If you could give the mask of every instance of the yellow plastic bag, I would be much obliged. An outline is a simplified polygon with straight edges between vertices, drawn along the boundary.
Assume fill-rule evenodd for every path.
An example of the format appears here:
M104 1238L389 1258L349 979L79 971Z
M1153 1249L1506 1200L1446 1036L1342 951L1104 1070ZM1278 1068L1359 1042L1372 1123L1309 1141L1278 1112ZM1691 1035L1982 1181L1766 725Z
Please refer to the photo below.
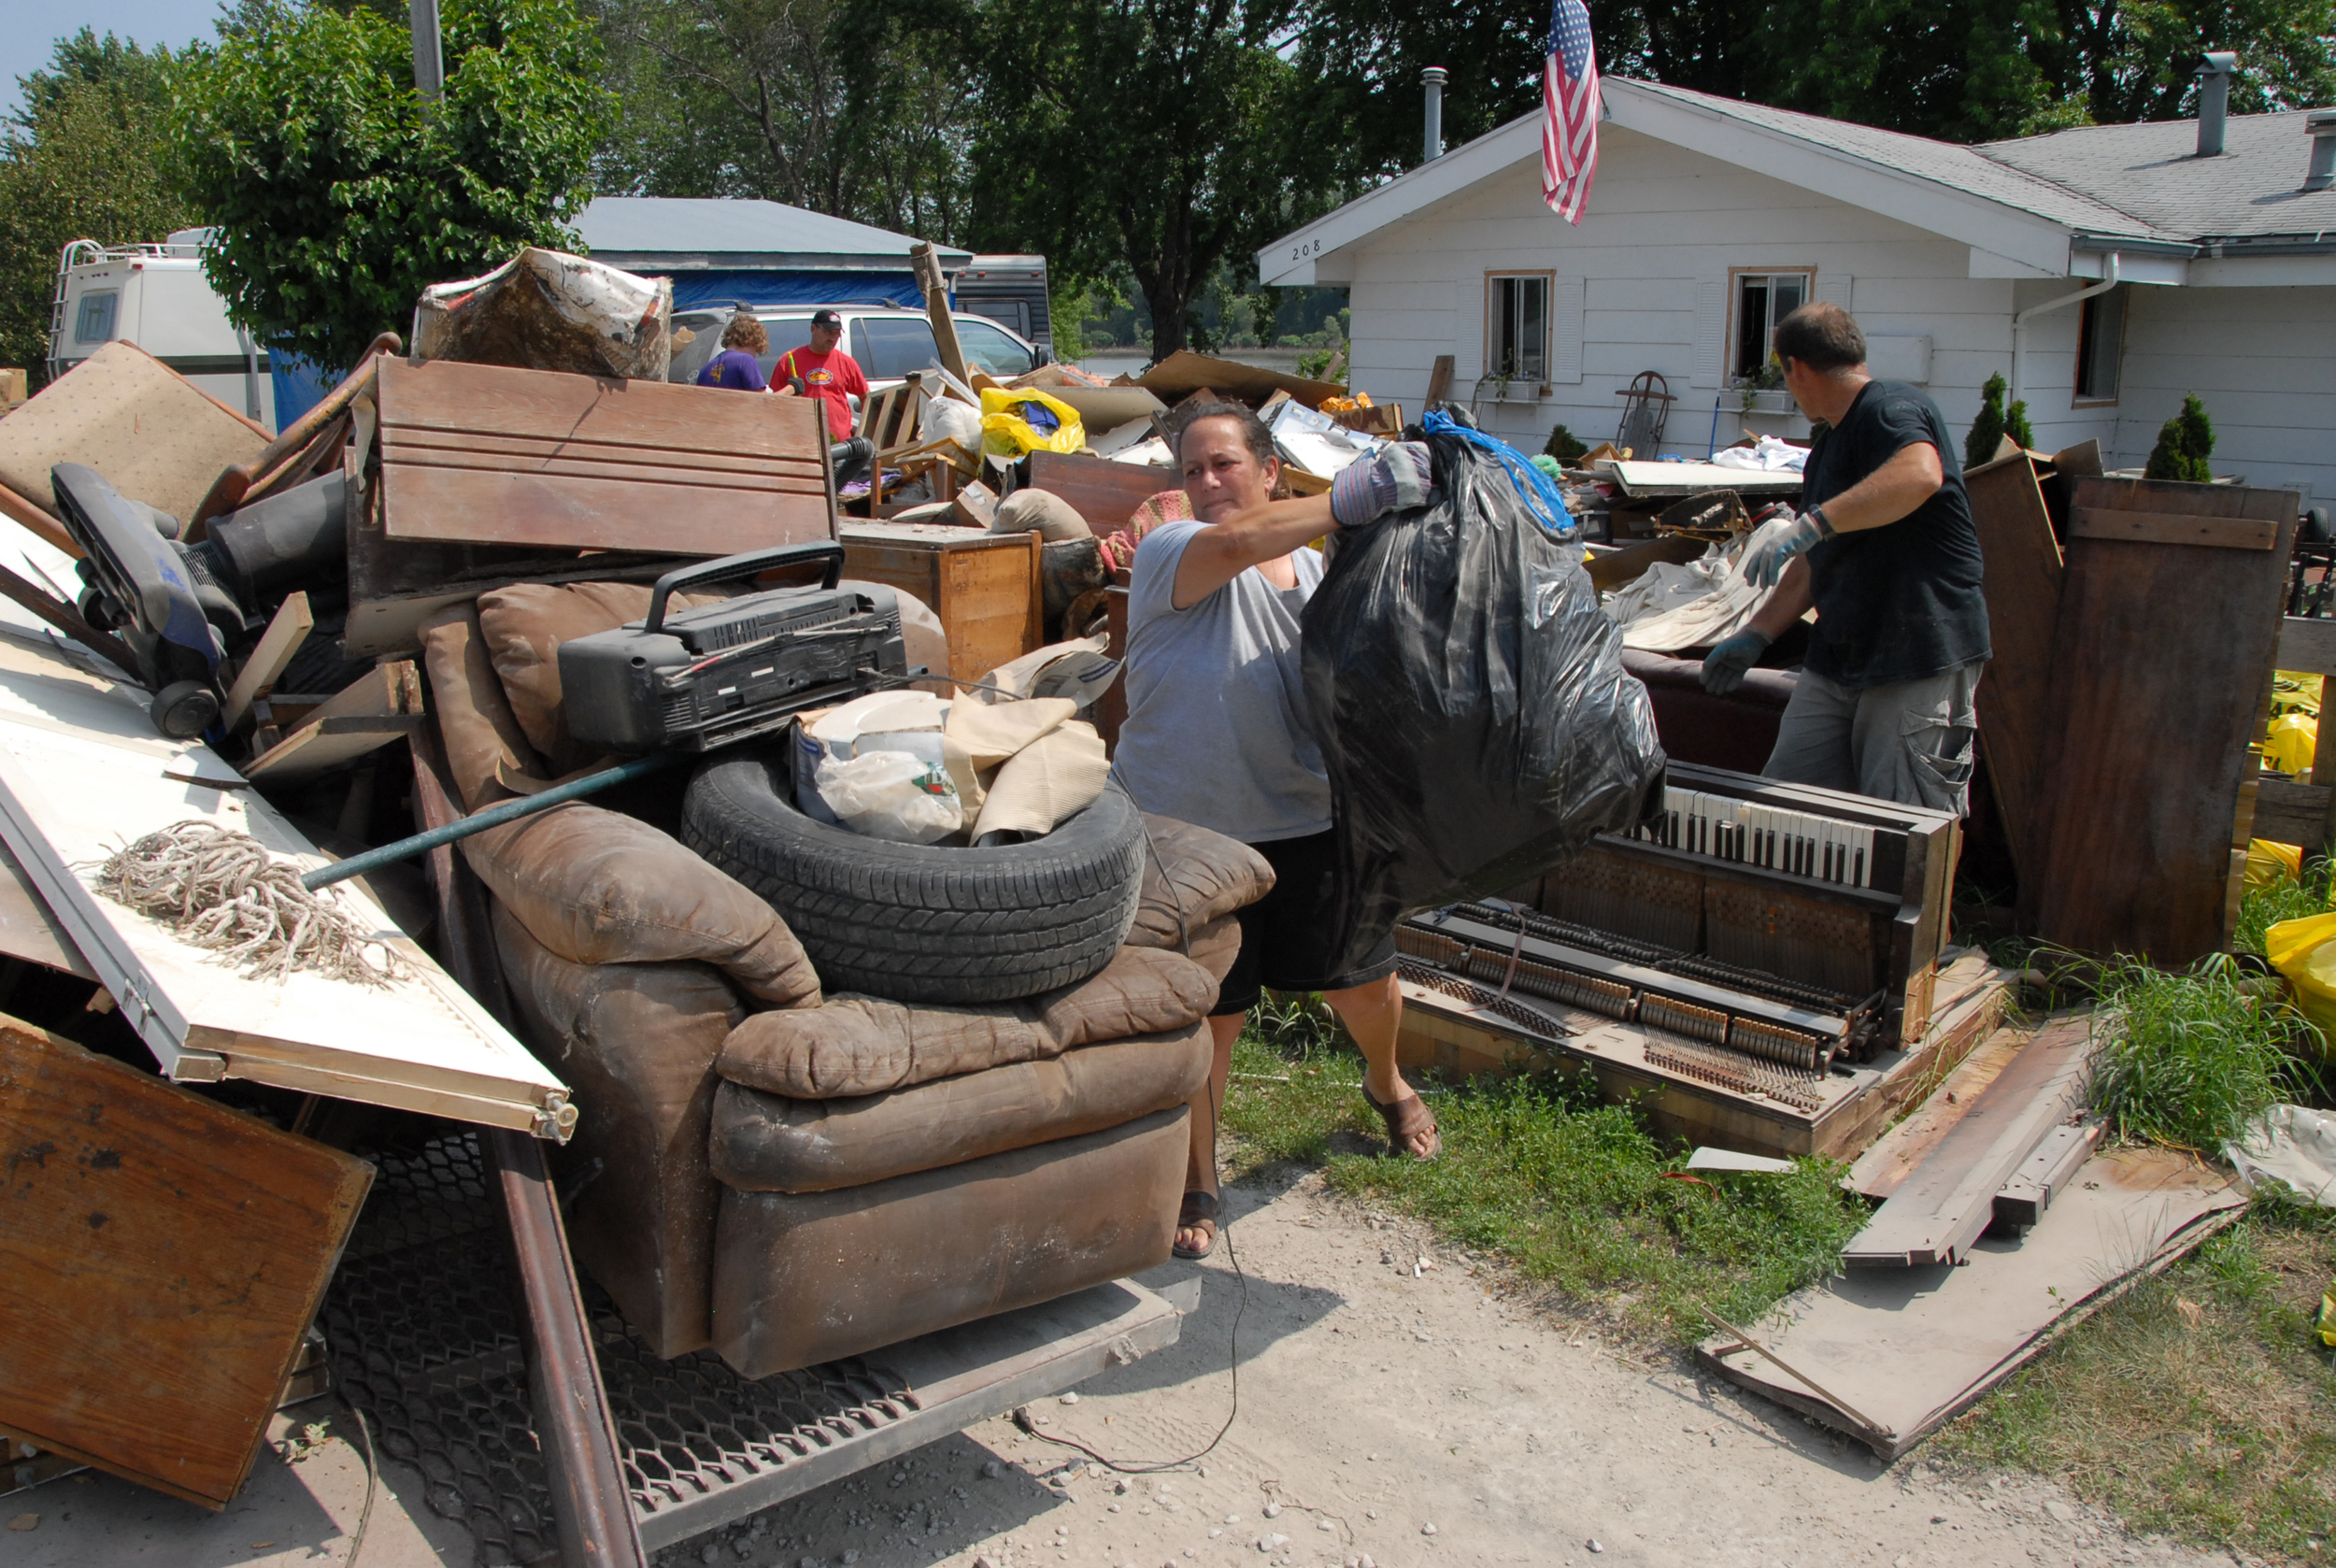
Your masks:
M2283 773L2300 774L2312 767L2316 748L2318 718L2299 711L2286 713L2271 720L2261 749L2266 762Z
M2316 1333L2323 1346L2336 1347L2336 1283L2331 1283L2324 1292L2322 1304L2315 1324Z
M2274 689L2272 705L2273 716L2299 713L2317 718L2323 693L2323 677L2315 674L2275 670Z
M981 392L985 453L1009 463L1038 449L1075 454L1087 445L1080 415L1067 405L1034 389L992 389Z
M2283 881L2300 881L2300 847L2251 838L2243 878L2243 890L2248 892L2262 891Z
M2297 1007L2319 1029L2324 1039L2336 1041L2336 912L2329 912L2274 924L2265 934L2266 957L2272 967L2289 982Z

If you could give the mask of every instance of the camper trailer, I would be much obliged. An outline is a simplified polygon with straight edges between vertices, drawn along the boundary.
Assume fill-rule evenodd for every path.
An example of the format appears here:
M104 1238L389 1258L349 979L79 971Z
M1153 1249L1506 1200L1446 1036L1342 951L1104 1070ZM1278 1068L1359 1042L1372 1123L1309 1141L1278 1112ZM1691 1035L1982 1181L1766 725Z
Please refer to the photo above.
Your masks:
M268 354L228 321L225 305L202 272L200 256L213 231L193 229L174 232L162 243L108 247L92 239L76 239L60 253L47 370L53 380L108 341L123 341L147 350L219 402L273 430L276 416Z

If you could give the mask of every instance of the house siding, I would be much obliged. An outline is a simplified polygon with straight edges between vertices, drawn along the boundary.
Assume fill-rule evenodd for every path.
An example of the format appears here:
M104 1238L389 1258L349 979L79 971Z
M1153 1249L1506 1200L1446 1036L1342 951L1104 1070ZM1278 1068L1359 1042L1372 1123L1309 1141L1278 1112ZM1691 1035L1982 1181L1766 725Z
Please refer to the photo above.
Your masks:
M1541 205L1537 165L1519 162L1346 249L1323 269L1349 279L1354 335L1352 383L1417 413L1435 356L1454 355L1453 398L1468 403L1485 368L1485 274L1547 270L1582 283L1578 383L1568 362L1546 397L1495 403L1487 386L1477 406L1481 424L1531 452L1560 422L1591 444L1617 433L1623 390L1641 370L1661 372L1675 395L1663 454L1698 457L1749 432L1805 433L1805 424L1742 417L1740 394L1716 389L1696 364L1699 296L1735 269L1807 267L1849 278L1848 306L1870 339L1925 335L1931 340L1930 392L1959 443L1976 416L1985 381L2011 370L2012 312L2070 294L2078 280L1972 278L1967 245L1618 127L1607 128L1596 192L1579 228L1566 226ZM2336 492L2336 452L2322 451L2336 417L2336 368L2320 347L2336 322L2336 289L2130 287L2119 401L2078 406L2072 396L2079 309L2072 306L2030 320L2020 377L2038 446L2048 450L2097 437L2111 466L2137 464L2186 389L2199 390L2222 434L2215 463L2258 483L2308 482L2322 498Z

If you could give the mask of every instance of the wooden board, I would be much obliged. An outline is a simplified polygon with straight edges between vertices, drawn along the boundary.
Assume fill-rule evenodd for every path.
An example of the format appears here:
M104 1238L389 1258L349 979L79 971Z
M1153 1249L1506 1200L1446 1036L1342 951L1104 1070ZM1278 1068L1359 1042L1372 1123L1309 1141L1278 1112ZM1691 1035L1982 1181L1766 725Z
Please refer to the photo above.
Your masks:
M1976 695L1981 749L2016 871L2029 867L2041 761L2051 713L2052 644L2059 600L2062 559L2032 464L2023 453L1968 471L1963 477L1983 556L1983 584L1994 656L1986 667Z
M1992 1219L1994 1195L2051 1130L2081 1105L2088 1074L2092 1046L2090 1019L2077 1019L2052 1025L2029 1041L1902 1182L1845 1250L1844 1262L1851 1266L1902 1267L1955 1262L1964 1257Z
M60 654L0 639L0 832L42 897L169 1076L197 1081L231 1076L564 1138L576 1119L563 1086L410 941L374 900L352 888L340 900L354 921L399 953L406 977L386 988L365 988L308 974L266 980L226 967L153 921L95 894L87 879L106 854L146 833L192 819L249 834L305 871L327 860L256 791L187 781L207 776L239 784L242 780L206 748L169 742L153 733L144 692L81 674Z
M274 787L298 782L346 763L401 738L424 720L424 697L419 671L411 662L399 661L378 665L310 713L300 725L246 766L244 773L253 783Z
M1064 498L1098 535L1124 528L1136 509L1155 492L1181 489L1181 479L1174 469L1038 450L1032 454L1030 488L1046 491Z
M2270 682L2299 500L2291 492L2087 478L2075 490L2077 510L2188 514L2253 536L2266 521L2278 527L2276 549L2226 549L2071 535L2053 647L2050 706L2030 862L2020 877L2022 924L2036 936L2087 955L2138 954L2164 965L2184 965L2227 944L2231 912L2232 837Z
M827 435L819 406L810 400L744 396L716 389L443 362L418 364L390 358L378 376L381 520L387 539L720 555L775 545L833 537L833 497L826 463Z
M240 726L254 701L272 690L277 679L288 666L315 625L306 591L297 591L287 596L239 670L226 696L220 720L222 729L232 732Z
M2080 506L2075 506L2070 529L2071 537L2133 540L2143 542L2269 551L2276 546L2278 523L2270 520L2240 520L2175 513L2143 512Z
M976 680L1002 664L1044 645L1040 535L1034 532L990 535L952 527L849 520L843 526L847 577L874 582L917 595L940 618L947 642L952 677Z
M365 1162L281 1131L5 1016L0 1016L0 1147L9 1150L0 1188L0 1424L47 1448L215 1510L233 1500L249 1470L374 1173Z
M2006 1027L1994 1030L1948 1072L1914 1112L1890 1128L1860 1155L1844 1179L1844 1186L1878 1204L1887 1199L1960 1120L1979 1097L2032 1038L2032 1030Z
M1748 1329L1759 1343L1857 1408L1854 1414L1728 1333L1706 1338L1695 1353L1701 1365L1864 1442L1886 1461L1893 1461L2044 1348L2059 1332L2191 1248L2244 1210L2247 1194L2230 1178L2175 1150L2117 1150L2091 1158L2023 1241L1987 1240L1973 1249L1968 1266L1852 1272L1794 1293Z

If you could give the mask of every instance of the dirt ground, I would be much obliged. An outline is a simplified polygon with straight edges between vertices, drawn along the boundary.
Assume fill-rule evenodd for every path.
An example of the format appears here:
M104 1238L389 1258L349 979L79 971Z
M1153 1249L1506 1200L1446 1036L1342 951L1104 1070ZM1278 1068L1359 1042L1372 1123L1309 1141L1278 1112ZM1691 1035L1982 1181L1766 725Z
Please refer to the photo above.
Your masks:
M2232 1561L2129 1536L2046 1481L1946 1472L1917 1454L1889 1470L1799 1418L1702 1376L1679 1355L1620 1345L1599 1324L1509 1292L1498 1273L1438 1249L1417 1229L1332 1200L1312 1177L1229 1189L1230 1237L1204 1265L1170 1264L1146 1282L1203 1287L1177 1345L1034 1409L1044 1434L1073 1437L1122 1462L1175 1459L1207 1446L1232 1407L1231 1348L1238 1319L1239 1417L1197 1466L1122 1478L999 1419L656 1556L660 1564L995 1568L1302 1564L1750 1564L2014 1565ZM336 1441L292 1465L267 1454L234 1511L217 1518L111 1480L55 1482L0 1503L0 1515L41 1512L36 1529L0 1535L0 1563L58 1568L115 1564L344 1563L363 1487L363 1461ZM467 1563L464 1537L421 1511L416 1476L391 1467L362 1556L363 1568Z

